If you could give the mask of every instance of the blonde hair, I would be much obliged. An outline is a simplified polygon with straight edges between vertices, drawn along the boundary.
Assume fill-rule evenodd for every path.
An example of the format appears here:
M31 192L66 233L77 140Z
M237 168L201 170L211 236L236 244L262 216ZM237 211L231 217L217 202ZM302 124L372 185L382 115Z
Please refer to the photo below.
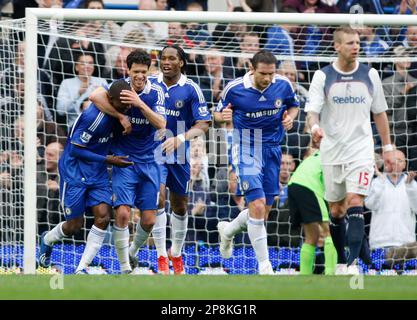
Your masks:
M341 43L342 41L342 35L345 34L359 34L357 30L352 28L349 26L341 26L336 29L333 34L333 39L335 43Z

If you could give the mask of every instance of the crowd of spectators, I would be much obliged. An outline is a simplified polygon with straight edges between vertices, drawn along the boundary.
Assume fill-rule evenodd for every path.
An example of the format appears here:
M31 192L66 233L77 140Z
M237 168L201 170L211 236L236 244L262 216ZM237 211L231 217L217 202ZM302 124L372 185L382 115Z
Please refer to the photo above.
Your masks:
M211 110L218 102L222 91L228 81L244 75L250 68L250 55L264 48L286 58L281 60L276 72L289 79L300 100L300 111L296 122L283 141L283 155L280 180L281 193L274 203L268 222L268 242L270 246L298 247L301 242L300 230L291 228L286 201L286 183L307 149L310 138L303 109L307 99L308 85L315 70L324 66L322 62L293 61L293 55L314 56L332 52L332 27L280 25L253 26L242 23L219 23L211 28L206 24L169 22L135 22L93 21L71 24L75 37L65 37L61 32L69 25L50 22L51 33L40 33L38 37L38 158L38 217L40 233L60 222L63 218L59 204L59 177L57 173L57 162L65 144L66 136L76 118L88 105L88 96L96 87L105 85L116 79L127 76L126 57L136 45L143 44L159 47L174 44L193 50L187 54L186 74L200 86ZM405 170L417 170L417 63L405 59L417 53L417 27L391 29L383 27L364 26L360 29L362 57L390 56L403 59L394 63L372 63L380 71L389 108L388 113L395 144L408 160ZM9 63L1 63L0 101L1 117L0 181L2 222L0 232L13 224L17 216L23 217L23 201L21 192L23 175L23 136L24 72L25 38L20 34L14 41L14 53L7 56ZM234 195L236 185L229 167L223 163L213 165L206 150L212 143L198 138L191 145L191 170L188 241L218 244L217 221L224 219L234 219L245 204L243 199ZM320 13L348 13L353 5L360 4L368 13L394 13L415 14L417 2L413 0L336 1L330 0L278 0L270 1L240 0L240 7L234 6L232 1L226 1L228 11ZM204 11L208 9L207 1L139 0L138 10L175 10ZM85 8L101 10L105 7L102 0L43 0L34 2L31 6L50 7ZM158 51L150 50L153 60L152 73L158 73ZM21 18L22 1L16 0L14 18ZM240 236L235 242L249 243L245 236ZM123 42L123 46L113 45L114 41ZM199 55L195 50L205 51ZM30 7L30 1L23 1ZM16 230L22 231L22 224ZM226 143L226 135L221 143Z

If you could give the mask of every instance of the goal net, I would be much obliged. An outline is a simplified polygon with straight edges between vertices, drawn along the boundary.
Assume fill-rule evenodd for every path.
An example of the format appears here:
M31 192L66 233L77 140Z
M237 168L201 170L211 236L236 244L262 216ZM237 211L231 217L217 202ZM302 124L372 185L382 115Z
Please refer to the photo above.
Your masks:
M252 55L261 48L271 50L280 62L276 71L289 78L300 99L301 108L293 129L286 134L282 142L284 156L281 168L281 193L274 204L267 223L269 254L273 267L279 272L293 272L299 268L299 255L303 237L301 228L290 224L286 186L290 176L307 151L310 138L303 110L307 97L309 84L315 71L335 60L332 39L335 23L308 23L304 20L287 24L251 23L250 15L243 14L240 22L216 23L201 19L199 23L190 23L190 16L180 16L170 22L117 20L106 9L106 21L98 10L94 20L64 18L61 11L54 17L37 21L36 77L24 78L25 56L34 54L33 42L26 48L26 19L0 22L1 41L0 46L1 134L0 159L1 163L0 182L1 191L0 222L0 272L11 272L23 266L24 237L35 237L24 229L24 218L36 217L36 256L39 249L39 236L65 219L59 201L59 176L57 172L57 161L65 143L67 133L79 113L88 106L88 96L95 88L127 75L126 56L136 48L146 49L154 59L149 73L155 74L159 72L158 52L167 44L179 44L184 48L188 58L187 75L200 86L211 110L217 104L221 91L228 82L247 73ZM232 258L225 260L220 257L218 235L216 226L219 221L234 219L246 204L236 193L236 179L228 163L228 129L213 123L207 136L192 142L191 153L192 176L189 203L189 228L183 253L186 273L195 274L224 269L231 274L255 274L257 269L255 254L245 233L235 237L235 246ZM357 25L361 34L361 61L376 68L384 82L384 89L388 104L390 125L396 145L405 152L408 162L407 170L416 170L416 100L417 58L411 49L417 45L407 31L413 26L379 25ZM24 117L25 108L32 108L33 121L36 125L36 153L30 159L36 162L36 207L30 211L24 204L28 185L24 179ZM73 273L81 257L89 229L94 221L87 211L85 227L73 237L54 245L51 264L66 274ZM92 264L110 273L119 273L119 265L109 229L103 246ZM156 270L157 256L151 237L138 253L141 267ZM383 250L373 250L371 267L380 270L385 264ZM408 256L403 263L397 261L394 268L411 269L415 267L415 260ZM317 249L316 273L322 272L324 263L322 249ZM25 106L25 89L28 83L35 94L31 104ZM140 213L133 210L130 230L132 234ZM375 129L375 146L378 153L381 143ZM368 234L371 217L369 212L365 215ZM168 248L170 243L168 218ZM360 262L365 271L369 268ZM167 210L169 216L170 210L168 201Z

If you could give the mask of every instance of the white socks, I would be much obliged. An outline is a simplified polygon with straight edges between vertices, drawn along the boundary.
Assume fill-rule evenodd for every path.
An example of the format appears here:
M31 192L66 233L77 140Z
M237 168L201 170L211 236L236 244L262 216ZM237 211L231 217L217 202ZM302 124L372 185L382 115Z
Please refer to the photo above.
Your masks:
M160 257L160 256L167 257L166 242L166 235L167 215L164 209L159 209L156 216L156 221L154 226L152 232L153 237L157 252L157 256Z
M172 211L171 220L171 226L172 224L171 233L172 244L171 249L171 254L173 257L177 257L181 255L181 251L184 244L185 239L187 231L188 221L188 217L187 213L183 216L178 215L173 212Z
M106 235L106 230L102 230L93 225L88 235L85 249L79 264L76 270L76 272L83 269L87 268L91 263L94 258L101 247L103 242Z
M62 229L62 225L66 222L62 222L57 225L45 235L44 240L45 244L49 246L50 246L66 237L68 237L63 233Z
M247 225L249 217L249 209L245 209L240 212L238 216L227 225L224 229L224 233L227 238L232 239L234 235L247 230Z
M255 252L258 263L262 263L266 260L269 260L269 256L267 244L267 236L266 229L264 223L264 219L256 219L249 216L248 225L248 234L252 245Z
M113 227L113 239L120 265L121 271L131 271L131 267L130 267L128 254L129 254L128 250L129 246L129 231L127 226L124 228L120 228L115 225Z
M145 231L142 227L140 223L140 219L136 225L136 230L134 238L132 243L129 249L129 253L131 256L135 256L139 248L145 243L149 236L150 232Z

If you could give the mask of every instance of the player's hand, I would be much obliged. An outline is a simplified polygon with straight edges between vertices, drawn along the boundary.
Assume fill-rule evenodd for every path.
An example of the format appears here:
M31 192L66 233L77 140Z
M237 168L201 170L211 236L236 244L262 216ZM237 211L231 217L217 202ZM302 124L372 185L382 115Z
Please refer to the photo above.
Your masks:
M106 158L106 162L109 164L111 164L118 167L122 167L122 168L130 166L134 164L132 161L127 161L125 160L129 157L127 156L120 156L108 155Z
M59 186L57 182L57 181L49 179L47 181L47 188L52 191L57 191L59 190Z
M312 146L315 148L319 149L320 147L321 142L324 136L324 130L320 127L311 132L312 138Z
M120 94L120 101L125 104L134 106L140 108L143 102L142 101L139 97L137 93L132 89L132 90L122 90Z
M232 105L229 103L226 108L225 107L222 111L222 117L223 121L227 123L231 123L233 118L233 112Z
M122 115L119 119L120 124L122 125L124 130L122 131L123 135L125 135L130 134L132 130L132 126L130 121L128 117L124 115Z
M406 183L407 184L411 183L415 178L417 174L415 171L410 171L407 176Z
M175 151L182 143L182 141L177 137L169 137L162 145L162 150L167 154L169 154Z
M286 131L290 130L293 126L293 118L289 115L287 110L285 111L284 111L282 119L282 124L284 128Z

